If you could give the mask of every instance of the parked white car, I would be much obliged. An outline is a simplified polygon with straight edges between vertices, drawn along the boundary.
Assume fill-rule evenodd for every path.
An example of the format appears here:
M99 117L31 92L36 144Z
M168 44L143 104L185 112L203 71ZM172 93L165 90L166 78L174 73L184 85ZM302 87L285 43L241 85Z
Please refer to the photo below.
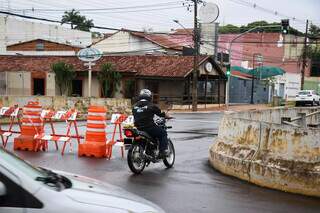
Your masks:
M55 172L45 169L34 167L6 150L0 148L0 213L55 213L59 212L74 213L152 213L165 213L162 209L154 204L142 198L125 191L117 187L104 183L98 181L94 179L63 172Z
M309 104L313 105L311 106L320 105L320 96L315 92L317 91L311 90L300 90L296 96L295 100L296 102L296 106L300 106L308 104Z

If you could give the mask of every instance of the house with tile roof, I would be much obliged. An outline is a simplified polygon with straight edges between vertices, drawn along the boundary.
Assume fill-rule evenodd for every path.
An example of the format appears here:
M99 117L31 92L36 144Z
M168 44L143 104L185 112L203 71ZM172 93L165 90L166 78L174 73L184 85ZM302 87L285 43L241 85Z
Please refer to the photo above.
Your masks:
M183 55L184 48L193 48L193 31L189 29L180 29L167 33L139 32L123 29L116 32L112 35L95 43L92 44L92 47L98 49L105 54L134 55ZM200 47L200 53L204 55L214 55L215 51L215 45L214 40L211 35L214 30L210 30L211 28L216 29L212 26L205 26L203 32L209 33L210 35L202 35L207 42L201 42Z
M136 32L123 29L116 32L112 35L93 44L92 43L92 47L98 49L105 54L134 55L144 55L148 54L157 55L181 55L183 47L193 47L193 41L192 34L182 33L176 34L162 33Z
M82 46L73 45L68 43L58 42L51 41L46 39L34 39L27 41L14 43L7 46L6 49L6 54L10 54L31 55L76 55L76 54L79 50L83 48Z
M154 94L154 102L159 103L169 101L181 104L191 103L191 91L193 63L193 56L178 56L128 55L118 56L104 56L96 62L92 69L92 85L91 92L92 96L98 97L102 96L100 84L96 75L100 70L101 65L105 63L111 63L121 75L121 82L115 97L133 98L141 88L149 88ZM4 87L7 95L42 95L53 96L58 95L58 89L55 80L55 76L51 69L51 65L58 62L64 62L72 65L76 71L76 78L72 83L72 95L87 97L88 93L88 75L87 68L84 63L74 56L30 56L4 55L0 57L0 87ZM216 103L224 103L226 77L221 69L210 56L201 56L199 60L198 86L199 102Z

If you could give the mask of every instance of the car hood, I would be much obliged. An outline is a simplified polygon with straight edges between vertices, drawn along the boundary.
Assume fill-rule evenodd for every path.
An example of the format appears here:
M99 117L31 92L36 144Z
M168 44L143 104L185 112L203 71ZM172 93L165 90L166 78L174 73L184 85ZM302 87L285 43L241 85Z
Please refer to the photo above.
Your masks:
M72 188L66 189L61 192L76 202L104 207L115 208L125 210L129 212L133 212L164 213L164 211L159 207L151 202L147 200L124 190L119 187L102 182L95 179L90 178L83 176L60 171L54 171L68 178L72 183Z

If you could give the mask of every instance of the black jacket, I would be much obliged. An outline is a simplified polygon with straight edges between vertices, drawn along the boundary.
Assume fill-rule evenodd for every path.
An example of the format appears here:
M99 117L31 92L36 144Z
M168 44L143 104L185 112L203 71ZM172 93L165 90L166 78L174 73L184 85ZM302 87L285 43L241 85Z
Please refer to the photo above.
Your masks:
M132 111L134 118L134 122L135 126L139 129L142 129L151 127L155 126L154 119L153 121L154 115L156 115L161 117L165 117L165 113L162 113L160 109L157 106L150 102L146 100L142 99L135 104L132 110Z

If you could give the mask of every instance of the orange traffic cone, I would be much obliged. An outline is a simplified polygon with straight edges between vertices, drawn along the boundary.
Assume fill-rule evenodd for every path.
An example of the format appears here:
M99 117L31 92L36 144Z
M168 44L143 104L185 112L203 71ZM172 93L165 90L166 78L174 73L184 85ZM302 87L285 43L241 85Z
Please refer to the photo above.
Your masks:
M90 106L88 110L87 123L87 127L85 139L85 143L79 145L78 155L80 156L99 157L106 157L106 151L107 147L106 142L106 130L105 132L106 124L106 110L104 107L98 106Z

